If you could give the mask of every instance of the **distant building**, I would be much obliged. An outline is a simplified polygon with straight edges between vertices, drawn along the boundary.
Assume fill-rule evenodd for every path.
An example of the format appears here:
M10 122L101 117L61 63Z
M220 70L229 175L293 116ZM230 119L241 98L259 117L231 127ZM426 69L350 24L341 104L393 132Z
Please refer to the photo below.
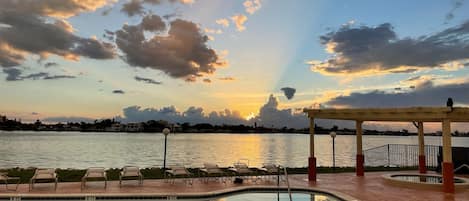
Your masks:
M0 114L0 123L4 123L8 120L6 116L1 116Z
M130 132L139 132L144 130L143 123L127 123L125 127L125 131Z
M115 123L110 126L112 127L109 127L105 128L105 131L110 132L117 132L124 131L124 125L122 125L119 123Z

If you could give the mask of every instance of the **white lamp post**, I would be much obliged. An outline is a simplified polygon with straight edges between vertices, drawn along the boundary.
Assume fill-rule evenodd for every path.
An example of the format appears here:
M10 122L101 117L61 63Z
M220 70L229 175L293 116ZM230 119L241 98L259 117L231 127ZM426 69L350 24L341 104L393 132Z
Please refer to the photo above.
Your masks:
M337 134L335 133L337 132L332 131L331 133L330 131L330 135L332 139L332 140L333 144L332 142L333 148L333 170L335 173L335 138Z
M163 133L165 137L164 148L164 159L163 170L167 169L166 168L166 154L167 150L166 152L167 148L167 137L169 133L170 135L170 130L169 128L165 128L162 130L162 134Z

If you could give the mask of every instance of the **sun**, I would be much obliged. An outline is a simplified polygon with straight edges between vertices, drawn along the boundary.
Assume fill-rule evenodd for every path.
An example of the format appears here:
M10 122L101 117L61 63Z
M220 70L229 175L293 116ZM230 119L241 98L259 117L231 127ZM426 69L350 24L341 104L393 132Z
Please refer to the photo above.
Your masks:
M255 118L255 114L252 112L251 111L249 115L245 117L246 120L250 120L254 118Z

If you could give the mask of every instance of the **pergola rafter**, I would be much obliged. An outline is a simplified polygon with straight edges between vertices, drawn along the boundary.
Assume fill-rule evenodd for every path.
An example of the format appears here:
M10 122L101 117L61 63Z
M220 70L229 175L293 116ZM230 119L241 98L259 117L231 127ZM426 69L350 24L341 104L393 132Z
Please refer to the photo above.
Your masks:
M364 158L362 146L362 124L366 121L406 122L417 122L418 127L419 155L419 169L420 173L426 173L425 164L424 141L424 135L423 122L441 122L443 134L443 186L445 192L454 192L452 155L451 142L451 122L469 122L469 108L455 107L412 107L410 108L370 108L348 109L303 109L310 119L310 147L309 170L309 181L316 181L316 159L314 153L314 119L324 119L347 120L351 120L356 122L356 140L357 146L356 157L356 172L357 176L364 176Z

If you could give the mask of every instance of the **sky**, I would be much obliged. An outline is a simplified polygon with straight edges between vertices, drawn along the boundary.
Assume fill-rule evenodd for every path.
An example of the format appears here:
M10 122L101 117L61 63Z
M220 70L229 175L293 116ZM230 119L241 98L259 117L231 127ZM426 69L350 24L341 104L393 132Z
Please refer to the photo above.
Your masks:
M307 120L301 108L318 107L339 108L382 107L444 106L448 97L452 97L456 106L469 106L469 96L469 5L464 0L386 1L364 0L357 1L303 0L284 1L280 0L1 0L0 8L0 114L28 121L39 119L46 122L91 121L103 118L115 118L124 122L132 122L161 119L182 123L249 124L256 122L260 125L278 127L307 127ZM319 122L327 126L334 123Z

